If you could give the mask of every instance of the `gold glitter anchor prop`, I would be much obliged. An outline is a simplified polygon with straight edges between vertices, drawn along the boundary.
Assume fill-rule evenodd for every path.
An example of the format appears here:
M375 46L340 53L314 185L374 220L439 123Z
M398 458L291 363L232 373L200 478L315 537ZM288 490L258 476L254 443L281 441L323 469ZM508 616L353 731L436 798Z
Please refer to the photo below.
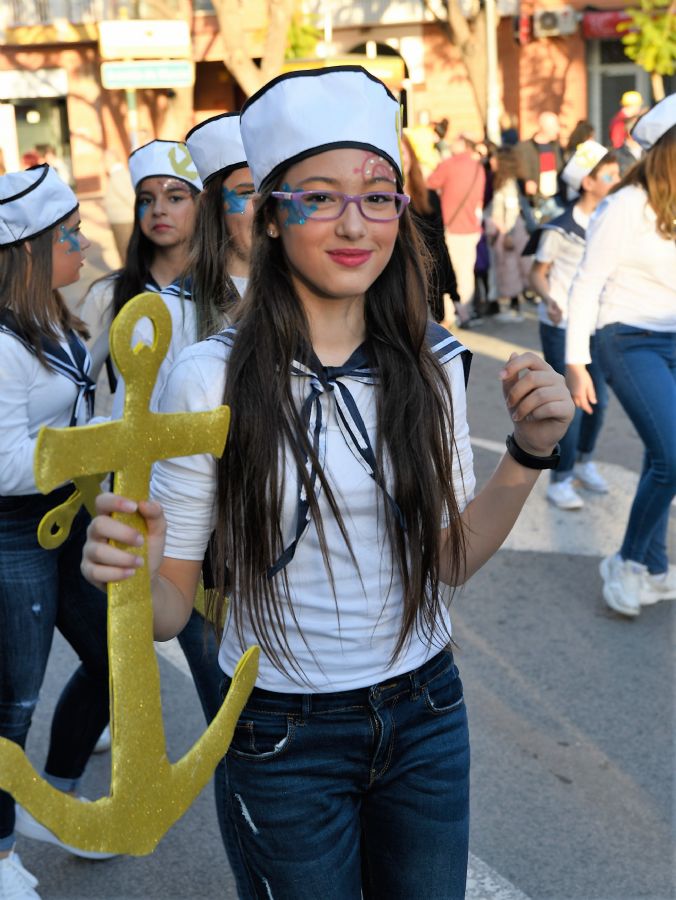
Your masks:
M37 533L38 541L41 547L48 550L56 549L65 541L69 534L72 523L83 503L91 515L95 515L95 500L101 489L100 486L105 474L83 476L75 480L75 490L64 502L48 512L39 523Z
M228 748L237 720L257 677L259 648L252 647L241 657L221 709L204 734L176 764L168 763L161 707L159 670L153 646L151 591L147 564L131 578L108 586L108 646L110 665L112 741L111 795L88 804L58 791L40 777L18 745L0 737L0 787L13 795L17 802L66 843L85 850L140 855L151 853L163 835L186 810L211 777L216 766ZM137 500L146 497L153 460L202 453L222 454L229 425L228 407L198 413L150 414L148 406L159 366L166 352L171 334L171 319L163 300L155 293L143 293L126 304L111 329L111 352L127 386L123 419L74 429L42 429L37 441L35 460L36 485L44 494L69 479L79 479L101 472L115 472L115 492ZM152 319L155 334L153 346L130 346L134 327L141 317ZM145 522L139 514L115 516L146 534ZM146 547L137 552L147 562Z

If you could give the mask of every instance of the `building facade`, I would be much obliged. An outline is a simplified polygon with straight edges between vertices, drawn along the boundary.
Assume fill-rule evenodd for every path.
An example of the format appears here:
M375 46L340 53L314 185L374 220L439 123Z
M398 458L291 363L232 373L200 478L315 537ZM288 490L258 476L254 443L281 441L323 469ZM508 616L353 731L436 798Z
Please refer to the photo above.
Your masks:
M217 19L208 0L50 0L6 0L0 7L0 145L7 170L25 165L50 145L65 162L80 195L99 195L105 184L107 167L113 159L124 159L130 150L130 109L134 107L133 136L137 144L156 137L181 138L193 124L222 111L240 108L245 96L233 76L225 67ZM539 112L550 109L561 116L565 136L582 117L592 120L602 141L607 136L607 126L624 90L637 89L650 100L649 76L625 57L615 27L626 0L594 0L594 11L583 8L584 0L499 0L498 49L500 91L504 109L514 116L522 136L532 135ZM451 132L482 136L483 126L461 56L435 18L445 17L443 0L305 0L305 10L323 27L324 39L318 50L327 56L358 53L377 58L400 57L402 77L394 87L401 92L408 126L422 126L448 117ZM184 19L190 22L191 52L195 75L193 87L106 91L102 85L99 22L122 17L136 19ZM246 54L260 57L266 30L266 0L246 0ZM471 15L476 0L459 0Z

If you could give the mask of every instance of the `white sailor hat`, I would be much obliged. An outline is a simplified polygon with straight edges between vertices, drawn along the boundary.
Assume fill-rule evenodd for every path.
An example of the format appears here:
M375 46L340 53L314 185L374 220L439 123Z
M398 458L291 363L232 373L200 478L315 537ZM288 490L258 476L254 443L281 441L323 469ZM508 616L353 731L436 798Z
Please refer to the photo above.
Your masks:
M20 172L10 173L0 176L0 246L12 246L39 236L67 218L78 208L78 201L72 189L62 181L55 171L45 163Z
M129 158L129 170L134 190L138 190L139 184L146 178L163 176L176 178L185 182L201 192L203 186L194 162L185 142L162 140L154 140L133 151Z
M605 146L593 140L588 140L577 145L575 152L561 172L561 179L574 190L579 192L583 178L591 173L595 168L609 152Z
M212 178L218 175L225 178L232 170L248 165L240 131L240 119L239 112L222 114L208 119L192 128L186 136L186 143L203 183L206 185Z
M672 93L657 104L640 118L632 130L631 135L644 149L648 150L670 129L676 124L676 93Z
M288 166L310 156L339 147L357 147L376 153L391 163L402 178L402 168L400 144L401 124L400 104L384 84L360 66L339 66L289 72L272 80L251 97L244 105L241 114L242 139L256 189L266 186Z

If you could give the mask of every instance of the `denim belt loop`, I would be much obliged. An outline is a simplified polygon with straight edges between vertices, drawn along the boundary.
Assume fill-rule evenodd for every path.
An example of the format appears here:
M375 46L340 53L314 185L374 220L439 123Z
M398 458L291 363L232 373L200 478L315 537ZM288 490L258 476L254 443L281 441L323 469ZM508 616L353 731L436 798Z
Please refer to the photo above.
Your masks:
M301 725L308 721L311 715L312 711L312 695L308 693L302 695L301 708Z
M419 676L419 669L415 669L409 673L409 677L411 684L411 700L417 700L421 692L421 688Z

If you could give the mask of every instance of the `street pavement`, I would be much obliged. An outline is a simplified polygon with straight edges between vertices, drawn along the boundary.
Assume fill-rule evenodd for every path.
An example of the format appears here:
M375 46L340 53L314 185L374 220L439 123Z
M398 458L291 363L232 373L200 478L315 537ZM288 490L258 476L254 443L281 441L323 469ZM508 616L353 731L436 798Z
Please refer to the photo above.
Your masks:
M562 514L545 501L546 473L541 478L503 549L454 597L452 609L456 659L463 677L472 738L472 852L468 890L469 900L668 900L675 897L672 820L674 807L674 602L645 608L635 621L607 611L600 596L599 558L619 547L641 460L641 444L613 397L596 456L612 490L606 497L584 493L585 509ZM161 898L165 900L228 899L236 897L216 823L211 785L150 856L91 863L52 848L22 838L19 848L26 866L39 877L42 900ZM501 400L498 371L512 349L538 348L536 315L529 307L525 323L492 323L461 336L475 352L468 396L478 482L485 481L498 460L511 425ZM201 710L180 651L173 643L158 646L169 757L177 759L205 729ZM51 711L75 661L69 647L57 636L27 749L38 768L44 760ZM108 793L110 755L94 757L83 779L82 792L92 798ZM676 559L673 510L670 557Z

